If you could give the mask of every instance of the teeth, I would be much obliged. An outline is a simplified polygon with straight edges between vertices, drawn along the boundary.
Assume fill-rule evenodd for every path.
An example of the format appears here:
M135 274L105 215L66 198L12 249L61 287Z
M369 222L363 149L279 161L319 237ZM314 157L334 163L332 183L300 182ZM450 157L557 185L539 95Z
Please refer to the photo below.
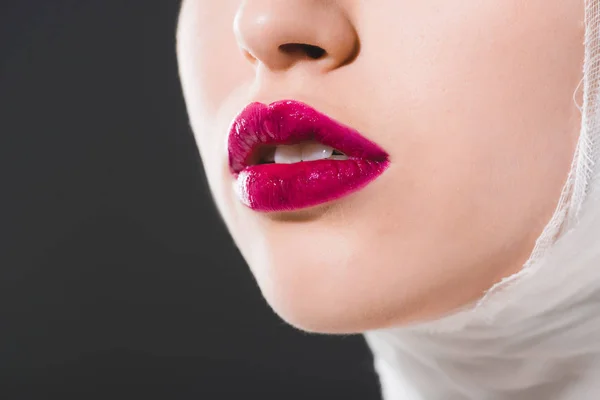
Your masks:
M332 156L333 152L333 148L324 145L319 143L311 143L303 145L302 150L302 161L312 161L317 160L326 159Z
M280 164L287 164L296 163L302 161L302 149L301 145L291 145L289 146L285 145L281 145L276 147L274 158L275 163Z
M348 156L344 155L334 155L330 157L330 159L335 160L348 160Z
M297 163L303 161L313 161L326 159L339 160L347 160L348 157L333 149L332 147L324 145L320 143L311 143L313 142L293 145L282 145L278 146L271 152L263 157L264 162L274 162L278 164L288 164Z

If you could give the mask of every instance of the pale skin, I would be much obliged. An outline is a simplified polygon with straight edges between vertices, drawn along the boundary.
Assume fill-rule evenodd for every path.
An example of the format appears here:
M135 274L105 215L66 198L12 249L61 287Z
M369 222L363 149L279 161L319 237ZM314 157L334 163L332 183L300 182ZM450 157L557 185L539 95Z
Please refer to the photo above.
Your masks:
M311 332L352 333L439 318L479 299L494 283L520 270L554 211L570 168L581 124L577 88L582 77L584 29L583 0L489 0L467 1L427 0L188 0L183 2L178 33L178 56L184 93L193 129L216 205L268 303L280 317L295 327ZM299 100L354 128L389 152L391 165L384 174L362 190L327 205L290 213L258 213L241 204L233 191L233 178L228 171L226 139L230 122L243 107L254 100L266 103L284 99ZM319 46L326 54L314 60L301 51L281 51L280 46L292 43Z

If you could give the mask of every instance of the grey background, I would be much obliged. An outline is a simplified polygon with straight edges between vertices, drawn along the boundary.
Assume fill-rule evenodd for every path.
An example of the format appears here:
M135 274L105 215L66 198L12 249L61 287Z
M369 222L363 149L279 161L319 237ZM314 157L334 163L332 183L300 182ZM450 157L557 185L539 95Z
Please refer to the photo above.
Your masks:
M267 306L214 209L188 124L177 78L174 48L174 32L179 2L166 0L1 0L0 5L0 399L153 399L378 399L379 392L368 351L361 337L329 337L304 334L285 325Z

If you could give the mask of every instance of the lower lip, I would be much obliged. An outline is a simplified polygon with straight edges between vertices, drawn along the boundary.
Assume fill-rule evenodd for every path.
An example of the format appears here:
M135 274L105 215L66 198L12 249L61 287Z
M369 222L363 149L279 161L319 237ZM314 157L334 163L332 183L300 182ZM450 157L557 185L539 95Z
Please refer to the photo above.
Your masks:
M339 199L363 188L382 174L388 165L388 161L377 161L361 159L335 160L321 160L295 163L291 164L265 164L248 167L239 173L236 180L236 191L243 204L256 211L270 212L293 211L322 204Z

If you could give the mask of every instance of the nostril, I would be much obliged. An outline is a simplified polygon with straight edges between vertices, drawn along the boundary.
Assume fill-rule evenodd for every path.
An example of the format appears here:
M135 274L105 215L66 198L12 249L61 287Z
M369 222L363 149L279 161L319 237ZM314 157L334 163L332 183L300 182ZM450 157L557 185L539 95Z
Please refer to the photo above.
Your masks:
M287 43L279 46L280 51L291 55L294 54L301 54L306 56L312 59L319 59L323 57L326 53L324 49L320 47L312 45L297 43Z
M247 50L243 49L242 52L243 56L249 61L254 64L257 61L255 57Z

